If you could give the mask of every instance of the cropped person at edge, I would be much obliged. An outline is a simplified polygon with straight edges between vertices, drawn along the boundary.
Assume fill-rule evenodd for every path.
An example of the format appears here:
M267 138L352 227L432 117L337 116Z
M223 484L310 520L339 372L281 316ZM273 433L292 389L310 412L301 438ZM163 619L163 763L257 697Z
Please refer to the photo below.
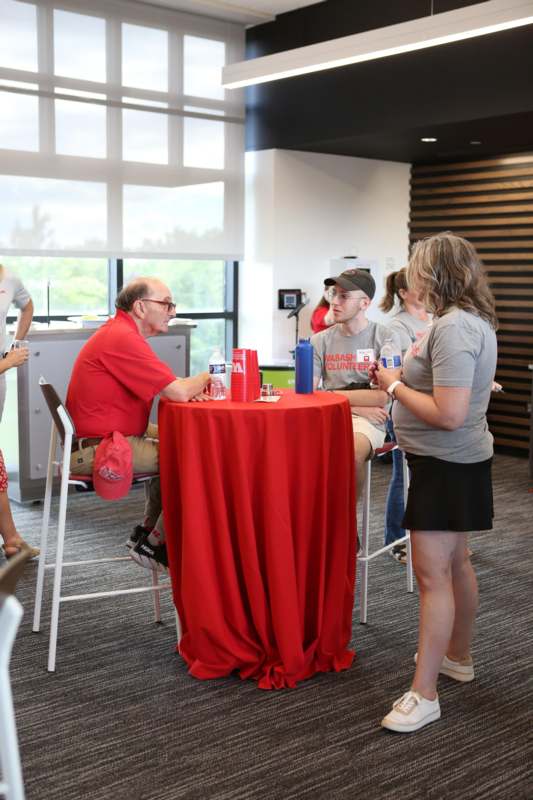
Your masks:
M170 367L158 358L147 342L146 338L167 332L169 320L175 316L175 307L169 288L158 279L139 277L124 287L116 299L116 315L94 333L82 348L75 362L68 389L66 405L75 425L77 438L71 457L70 467L73 474L91 474L98 442L108 433L118 431L126 437L132 449L134 472L150 473L159 471L159 442L157 425L149 424L149 417L153 401L157 395L179 402L208 399L204 391L209 382L209 372L186 378L176 378ZM146 501L143 524L136 526L127 544L135 561L145 567L162 571L168 566L160 491L159 477L154 477L145 486Z
M20 312L14 339L23 342L32 322L34 307L31 297L22 282L17 276L0 264L0 357L5 356L0 362L0 419L1 421L6 395L6 378L5 373L12 368L17 368L27 361L29 353L27 348L11 349L6 353L6 320L10 307L13 303Z
M19 368L28 360L29 352L27 347L11 347L6 353L6 320L12 303L20 310L14 340L23 341L31 325L34 309L32 299L19 277L0 264L0 421L2 417L6 396L6 372L13 368ZM2 549L7 559L14 556L23 548L29 548L33 558L39 554L39 550L27 544L17 530L11 512L7 490L8 479L3 457L0 450L0 535L3 541Z

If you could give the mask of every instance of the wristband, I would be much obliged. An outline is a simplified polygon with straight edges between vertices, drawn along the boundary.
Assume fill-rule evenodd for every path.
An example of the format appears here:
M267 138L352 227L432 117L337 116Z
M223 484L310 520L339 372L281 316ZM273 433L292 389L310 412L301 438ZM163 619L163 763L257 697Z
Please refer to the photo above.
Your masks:
M386 390L388 394L392 397L394 397L396 388L400 385L403 385L403 382L400 380L394 380L389 386Z

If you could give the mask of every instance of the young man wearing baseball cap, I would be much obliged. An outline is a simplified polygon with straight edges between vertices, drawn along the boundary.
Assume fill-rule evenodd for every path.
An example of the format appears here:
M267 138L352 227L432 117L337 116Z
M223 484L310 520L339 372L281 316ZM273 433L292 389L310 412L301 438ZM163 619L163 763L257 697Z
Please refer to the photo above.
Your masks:
M116 299L117 314L91 336L83 346L74 364L67 394L66 406L74 422L77 438L73 443L70 467L73 474L94 474L95 458L97 470L95 488L110 499L123 496L131 479L131 472L157 473L159 468L159 443L157 426L148 423L153 400L157 395L180 402L205 399L204 390L209 382L209 373L178 379L169 366L159 359L147 342L147 338L167 331L169 322L175 315L175 306L169 288L162 282L152 277L139 277L123 287ZM168 565L158 476L146 483L146 500L143 524L136 527L127 543L136 562L147 568L164 571ZM106 442L115 431L122 435L117 442L111 442L115 449L109 453ZM111 471L121 478L115 487L106 479ZM131 466L126 463L124 448L128 443L131 450ZM97 449L103 450L101 465L97 457Z
M348 269L338 276L325 279L324 284L330 287L330 302L335 322L331 327L311 337L314 353L314 372L315 388L321 383L323 389L341 394L348 398L351 407L355 449L357 493L359 499L364 483L363 463L371 457L374 450L382 446L385 438L385 422L388 416L386 408L390 399L385 391L370 388L368 373L368 368L379 355L385 340L391 339L391 333L386 327L367 319L366 312L375 293L375 283L370 273L362 269Z

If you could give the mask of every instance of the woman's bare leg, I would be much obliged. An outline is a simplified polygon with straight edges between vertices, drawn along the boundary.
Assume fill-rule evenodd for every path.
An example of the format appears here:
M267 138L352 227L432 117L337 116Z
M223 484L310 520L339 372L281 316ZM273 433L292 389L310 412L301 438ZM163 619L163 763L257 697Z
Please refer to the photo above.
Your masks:
M459 539L452 563L452 581L455 605L455 618L450 640L446 654L451 660L467 664L471 662L471 643L478 606L478 594L477 579L468 554L467 541L467 534L457 534Z
M418 656L412 688L427 699L432 700L436 697L437 678L443 658L447 651L454 626L455 610L455 599L452 578L452 565L459 535L452 532L415 531L411 532L413 551L413 563L420 594L420 610Z
M0 532L3 539L5 548L9 551L17 549L23 541L17 531L12 515L10 506L8 496L6 491L0 491Z

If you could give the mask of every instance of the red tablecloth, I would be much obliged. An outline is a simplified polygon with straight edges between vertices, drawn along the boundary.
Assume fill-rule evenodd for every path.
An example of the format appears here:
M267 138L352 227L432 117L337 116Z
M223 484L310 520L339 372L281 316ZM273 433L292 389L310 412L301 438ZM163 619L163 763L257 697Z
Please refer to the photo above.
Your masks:
M352 427L348 401L330 392L302 396L287 391L277 404L218 401L181 404L162 401L159 406L160 471L170 569L174 599L184 629L179 651L195 677L206 679L224 676L237 669L243 678L255 678L262 689L289 687L317 672L348 668L355 654L346 648L350 640L355 577L355 487Z

